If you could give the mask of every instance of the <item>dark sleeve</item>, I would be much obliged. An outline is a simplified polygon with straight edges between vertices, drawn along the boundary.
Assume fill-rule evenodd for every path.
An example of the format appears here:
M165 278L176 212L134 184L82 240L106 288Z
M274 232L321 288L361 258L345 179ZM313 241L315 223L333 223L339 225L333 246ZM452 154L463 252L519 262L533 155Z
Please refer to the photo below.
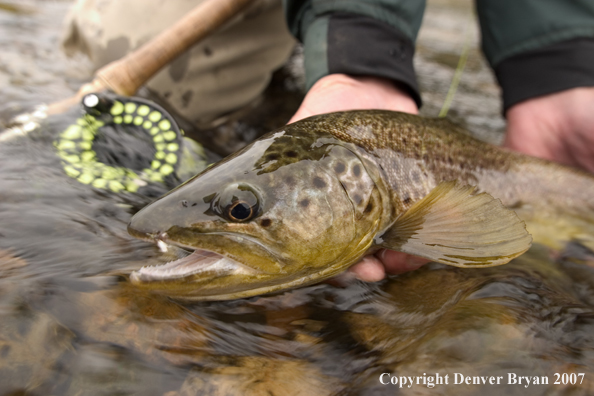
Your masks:
M594 86L594 0L477 0L477 12L481 23L482 47L485 54L494 71L502 90L504 112L515 104L528 99L573 88Z
M513 105L528 99L579 87L594 87L594 38L581 38L561 42L526 52L503 60L495 69L496 76L502 88L504 112Z
M330 74L341 73L356 76L372 76L390 79L400 87L408 91L419 107L422 105L413 64L414 44L420 25L424 8L424 1L397 0L358 1L329 1L319 0L299 1L285 0L285 11L289 27L294 35L304 43L306 82L308 90L319 78Z

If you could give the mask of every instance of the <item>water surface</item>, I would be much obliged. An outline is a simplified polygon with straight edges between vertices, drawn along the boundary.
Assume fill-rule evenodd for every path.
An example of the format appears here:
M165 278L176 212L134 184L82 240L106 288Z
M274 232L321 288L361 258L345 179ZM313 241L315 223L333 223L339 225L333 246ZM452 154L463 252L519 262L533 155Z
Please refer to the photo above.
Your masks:
M591 394L594 362L594 253L575 242L559 249L536 244L529 252L505 266L483 269L460 269L436 264L374 284L355 283L345 288L317 285L276 295L224 302L186 304L137 291L127 281L126 274L137 267L163 263L175 257L176 251L162 253L154 245L129 237L125 226L136 211L173 186L154 184L136 194L106 192L81 184L65 175L53 148L54 137L81 114L77 108L69 113L50 118L26 138L0 143L0 395L108 395L119 394L172 395L287 395L500 394ZM0 9L0 48L3 52L0 71L0 116L5 125L9 116L27 107L72 94L85 63L67 62L57 50L59 23L70 2L33 1L19 4L20 11ZM427 105L426 114L434 115L446 93L457 50L462 46L468 1L430 1L419 43L417 65ZM475 131L501 131L496 88L482 59L472 57L454 106L454 115ZM403 377L450 376L450 385L382 385L379 379L382 373ZM454 385L456 372L465 376L503 376L502 385ZM582 385L555 385L555 373L586 373ZM506 384L509 375L547 377L549 385Z

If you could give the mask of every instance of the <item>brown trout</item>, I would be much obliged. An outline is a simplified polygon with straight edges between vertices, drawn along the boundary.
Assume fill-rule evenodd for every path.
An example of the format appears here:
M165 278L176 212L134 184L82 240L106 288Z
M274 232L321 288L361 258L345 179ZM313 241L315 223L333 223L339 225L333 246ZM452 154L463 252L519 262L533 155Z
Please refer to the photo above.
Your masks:
M569 208L579 214L594 213L594 177L586 173L498 148L476 140L447 122L397 112L365 110L318 115L277 129L203 172L143 209L133 217L127 230L135 237L196 250L187 257L157 267L145 267L131 274L132 283L173 297L196 300L220 300L244 297L312 284L337 275L366 255L382 248L393 249L458 267L483 267L503 264L525 252L531 246L531 237L522 221L511 208L533 213L541 208Z

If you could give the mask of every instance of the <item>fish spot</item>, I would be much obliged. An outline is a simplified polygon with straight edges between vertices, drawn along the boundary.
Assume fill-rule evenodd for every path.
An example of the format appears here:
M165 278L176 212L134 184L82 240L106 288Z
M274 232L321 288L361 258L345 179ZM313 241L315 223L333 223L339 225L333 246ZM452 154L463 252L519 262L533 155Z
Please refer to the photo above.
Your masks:
M359 164L358 164L353 167L353 172L356 177L359 177L361 173L361 169Z
M367 205L365 209L364 208L364 213L370 213L373 209L373 205L371 201L367 204Z
M302 199L304 200L300 201L300 205L304 208L308 207L310 202L309 201L308 199Z
M193 203L191 206L193 207L197 205L197 203Z
M408 204L413 200L409 197L407 197L403 200L404 204Z
M267 218L266 219L262 219L260 223L262 227L267 227L271 225L271 220Z
M340 174L344 172L346 168L344 164L341 162L340 162L336 164L334 169L337 174Z
M288 157L292 158L296 158L298 155L299 154L295 151L294 151L290 150L292 151L288 151L284 154Z
M326 187L326 182L320 177L315 177L313 180L313 182L314 186L318 188L322 188Z
M182 206L184 207L188 207L188 201L186 200L182 200L181 203Z
M203 51L206 56L211 56L213 52L212 51L208 46L205 46Z
M203 202L205 203L209 203L215 198L217 194L215 193L213 193L207 196L203 197ZM197 204L192 205L193 206Z
M272 154L268 154L266 158L268 160L266 161L271 161L278 160L279 156L279 155L275 153L270 153Z

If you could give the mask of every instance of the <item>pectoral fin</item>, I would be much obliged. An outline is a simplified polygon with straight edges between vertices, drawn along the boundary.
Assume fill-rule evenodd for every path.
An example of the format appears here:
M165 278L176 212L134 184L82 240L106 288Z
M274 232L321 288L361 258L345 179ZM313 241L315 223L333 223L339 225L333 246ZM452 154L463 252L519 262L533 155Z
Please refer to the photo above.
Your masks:
M486 193L475 194L475 187L459 185L455 182L442 182L420 201L416 203L395 222L377 241L381 246L430 259L442 263L462 267L483 267L504 264L525 252L531 245L532 237L526 230L524 222L518 218L515 212L507 208L497 199Z

